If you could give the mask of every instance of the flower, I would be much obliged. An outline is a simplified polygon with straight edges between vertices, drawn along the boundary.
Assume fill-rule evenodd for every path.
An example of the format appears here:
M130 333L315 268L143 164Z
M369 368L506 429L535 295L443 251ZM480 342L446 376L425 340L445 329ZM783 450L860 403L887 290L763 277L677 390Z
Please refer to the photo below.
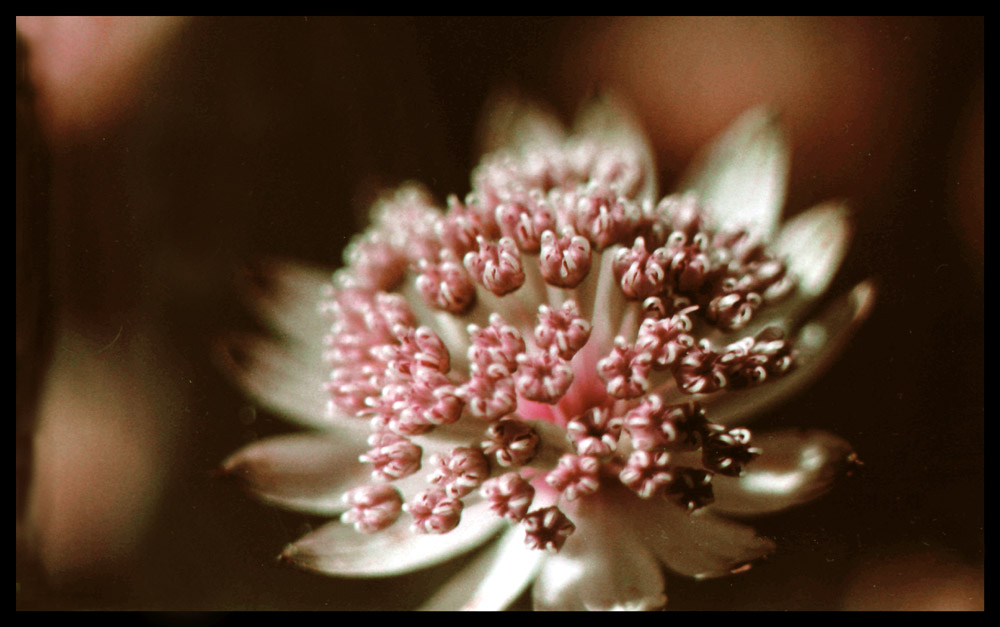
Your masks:
M441 211L422 188L409 184L383 200L373 211L373 226L351 243L331 284L323 274L291 264L270 264L253 302L281 338L238 337L225 344L228 368L239 384L263 404L314 430L255 442L227 459L223 468L266 502L338 518L286 547L281 558L304 568L339 576L379 577L422 569L493 541L427 604L428 608L504 608L532 583L536 609L661 608L666 602L662 567L700 579L737 573L771 552L775 543L728 517L771 513L817 497L857 459L847 442L824 432L799 430L757 435L734 424L792 394L817 376L868 312L875 290L864 282L811 319L805 318L836 272L851 237L847 211L836 202L819 206L778 227L788 165L784 140L774 118L761 110L746 114L710 148L677 193L658 199L650 149L626 110L607 100L587 110L569 138L546 114L512 101L491 117L490 142L504 148L485 157L472 176L472 193Z

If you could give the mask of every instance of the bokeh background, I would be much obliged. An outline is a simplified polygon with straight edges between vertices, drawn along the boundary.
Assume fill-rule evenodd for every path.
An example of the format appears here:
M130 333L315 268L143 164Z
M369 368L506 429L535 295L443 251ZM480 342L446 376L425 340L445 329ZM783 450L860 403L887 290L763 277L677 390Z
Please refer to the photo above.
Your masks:
M871 318L837 364L814 387L757 420L755 429L806 426L833 430L853 442L866 466L817 503L756 521L758 530L778 541L778 553L743 576L704 582L668 578L669 610L982 609L984 602L984 18L385 19L299 18L17 18L17 610L210 610L405 609L415 607L458 567L454 563L409 576L363 581L321 577L276 563L280 548L320 522L271 509L210 474L224 457L252 440L290 427L248 401L220 373L212 358L213 339L230 330L255 328L239 297L256 259L289 258L333 268L379 190L415 178L439 196L468 191L468 174L477 161L477 121L490 95L509 89L546 103L567 120L590 96L610 90L632 103L653 140L664 190L669 188L699 147L752 105L768 104L782 114L794 147L787 216L832 197L849 199L857 214L857 237L831 293L875 275L880 298Z

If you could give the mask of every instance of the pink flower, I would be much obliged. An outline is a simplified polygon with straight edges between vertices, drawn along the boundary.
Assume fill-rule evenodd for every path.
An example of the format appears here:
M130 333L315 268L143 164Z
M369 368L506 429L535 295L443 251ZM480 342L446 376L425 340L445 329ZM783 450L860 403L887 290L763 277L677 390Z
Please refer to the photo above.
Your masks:
M875 290L866 281L810 319L804 316L829 285L849 244L850 228L846 209L831 202L778 226L787 172L786 146L773 118L761 110L747 113L707 151L677 194L658 198L650 150L626 111L607 101L589 109L568 138L546 115L516 102L494 115L493 137L504 149L487 156L472 176L473 193L440 211L422 188L407 185L375 207L372 227L353 242L331 284L320 272L278 263L266 269L271 287L256 294L259 311L282 339L240 338L228 343L230 372L255 399L312 430L256 442L227 459L224 469L265 500L285 507L339 518L285 548L283 558L304 568L339 576L383 577L429 567L489 542L493 544L428 601L428 608L502 609L534 581L533 600L539 609L659 608L666 603L663 568L700 579L740 572L772 551L775 543L728 517L772 513L817 497L856 460L849 444L824 432L791 431L756 435L734 424L780 401L813 380L846 342L871 306Z

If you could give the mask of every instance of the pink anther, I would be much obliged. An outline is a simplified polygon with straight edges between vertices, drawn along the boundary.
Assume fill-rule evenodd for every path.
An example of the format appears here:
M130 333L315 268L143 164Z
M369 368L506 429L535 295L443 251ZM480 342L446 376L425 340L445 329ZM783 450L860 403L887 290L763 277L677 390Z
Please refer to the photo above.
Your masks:
M706 309L706 316L709 321L722 329L729 331L737 330L745 326L753 316L756 310L762 305L763 299L758 293L751 291L729 291L713 298Z
M366 453L358 457L361 462L371 463L373 467L372 476L374 480L387 482L397 480L413 474L419 470L421 466L422 448L405 438L389 432L373 433L368 439L368 443L372 448Z
M552 506L527 513L522 522L526 533L525 541L530 548L538 550L545 550L551 553L558 552L569 537L575 530L575 526L558 507Z
M441 252L441 260L435 263L422 258L419 263L419 275L416 281L416 285L427 303L432 306L456 314L465 313L474 304L476 293L475 286L462 265L449 248Z
M672 227L673 231L687 237L691 237L705 226L702 217L702 211L699 206L695 195L691 194L677 195L676 194L663 198L657 207L657 213L661 215L666 216Z
M675 365L695 343L694 338L689 333L692 327L691 322L687 314L695 308L690 308L671 317L663 319L645 318L641 324L635 346L637 352L650 354L652 361L652 366L657 369L664 369Z
M701 446L705 429L707 424L704 409L696 403L692 404L666 405L658 395L649 395L625 415L624 428L628 433L634 447L641 450L653 450L663 448L678 450L693 450Z
M702 233L698 233L691 237L687 237L676 230L668 239L664 247L658 249L659 253L667 262L667 268L669 280L674 288L682 293L691 294L696 293L707 281L713 268L712 263L707 253L707 237Z
M588 341L591 331L591 324L583 318L575 301L567 299L559 309L553 309L544 304L540 305L538 311L538 323L533 331L537 347L548 352L555 351L563 360L570 360Z
M496 221L503 236L512 238L522 252L537 253L541 245L541 237L543 232L554 229L556 224L552 210L537 192L525 198L524 202L507 201L498 205L495 211Z
M714 392L727 386L729 382L729 373L738 358L733 354L726 364L721 362L722 355L712 350L710 345L705 339L696 346L687 351L674 371L674 375L680 389L684 392L690 394L705 394Z
M596 457L568 454L564 454L560 459L556 468L549 472L545 479L551 487L561 492L566 499L572 501L579 497L594 494L600 487L599 475L601 463Z
M449 210L442 220L437 225L437 231L443 242L461 258L467 253L478 249L477 238L481 236L491 238L496 236L495 227L492 220L484 221L481 215L472 209L464 207L456 196L450 196L448 200Z
M489 503L490 510L499 516L515 522L521 521L527 512L534 498L535 490L531 483L523 478L517 472L509 472L499 477L487 480L482 486L481 494Z
M403 506L404 510L408 512L414 519L411 528L414 532L429 534L443 534L451 531L459 524L463 507L461 500L448 496L444 490L439 488L432 488L418 494L413 500Z
M485 455L494 460L502 467L519 466L527 463L533 459L537 453L540 441L538 434L527 424L517 419L502 419L488 427L486 434L487 439L481 443L481 448Z
M381 390L378 384L378 378L381 374L381 370L376 366L362 362L354 367L338 367L332 371L330 380L324 384L334 406L346 413L356 415L369 409L368 399L379 395Z
M436 454L431 457L431 463L436 466L436 470L427 478L430 482L443 487L447 495L452 498L458 498L468 494L480 486L490 475L489 463L483 452L478 449L461 447L453 449L449 454Z
M632 452L625 466L619 474L619 478L622 483L637 493L642 499L649 499L658 493L662 493L666 487L670 485L673 480L670 463L670 456L667 452L657 451L636 450Z
M609 408L595 407L572 419L566 425L568 435L573 442L579 455L603 458L610 456L616 450L623 423L623 417L614 415Z
M525 277L521 264L520 255L517 245L513 239L508 237L502 237L496 244L481 236L477 236L478 251L468 252L464 257L464 264L470 275L488 290L499 296L507 294L516 290L524 283Z
M500 314L493 312L489 319L490 324L486 328L481 328L475 325L469 325L468 330L470 338L470 344L467 354L470 361L484 369L491 365L499 365L512 373L517 367L517 356L525 352L525 343L518 330L511 325L505 323Z
M471 415L482 420L491 422L511 413L517 408L517 395L512 377L504 367L497 364L492 365L484 369L475 363L471 366L470 379L459 389L459 393Z
M628 344L623 337L617 336L615 340L611 353L606 357L600 360L597 365L598 373L605 382L608 394L616 398L625 399L636 398L643 395L648 389L650 384L649 378L652 368L653 355L648 352L639 352L635 346Z
M591 247L588 239L578 234L570 227L565 227L558 238L552 230L547 230L542 233L539 260L539 265L542 276L548 284L563 288L574 288L588 275L591 265Z
M420 368L428 369L441 373L447 373L450 368L450 356L443 342L434 331L427 327L412 328L399 325L393 329L393 334L396 338L396 344L387 344L372 350L373 355L384 363L388 371L395 375L404 376L414 376Z
M405 275L408 263L406 255L392 244L387 236L380 231L372 230L361 236L354 239L345 250L344 257L359 285L375 290L390 290L397 286Z
M572 383L574 376L572 368L568 362L555 353L546 351L517 355L518 370L514 375L516 390L527 399L539 402L552 404L558 401L566 392Z
M343 501L351 507L339 517L342 523L353 524L356 530L365 533L372 533L383 530L393 524L399 517L402 506L402 497L398 490L392 486L382 485L371 485L354 488L343 495Z
M368 399L375 411L385 416L389 428L398 434L406 436L425 433L436 426L453 423L459 419L464 405L455 386L442 374L430 370L423 370L419 377L396 379L384 386L380 399Z
M658 249L652 253L647 251L644 237L637 237L634 241L632 248L622 248L615 254L612 267L616 279L619 283L625 297L630 300L640 300L660 294L665 288L668 276L666 266L670 263L663 249Z
M621 241L636 225L631 213L638 213L628 205L628 201L607 190L602 190L594 188L578 196L572 208L572 224L579 233L587 238L598 251Z

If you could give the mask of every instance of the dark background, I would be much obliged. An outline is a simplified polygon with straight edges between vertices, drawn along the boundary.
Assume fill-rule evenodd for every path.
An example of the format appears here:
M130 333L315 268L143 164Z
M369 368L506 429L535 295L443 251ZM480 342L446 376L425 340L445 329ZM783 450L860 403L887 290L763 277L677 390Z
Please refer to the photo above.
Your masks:
M155 389L148 420L127 446L157 450L161 481L146 487L148 503L127 547L71 564L18 539L16 609L264 610L269 609L404 609L418 606L458 565L385 580L342 580L307 574L275 562L279 549L319 522L267 508L209 473L222 459L249 441L290 427L250 404L218 371L211 359L211 340L228 330L253 328L235 287L240 267L262 257L294 258L334 268L349 237L364 226L364 211L379 190L409 179L423 181L439 197L467 192L479 112L490 93L510 86L553 107L566 119L596 90L613 90L634 102L655 143L663 188L668 190L696 148L747 107L773 99L786 116L794 146L788 214L832 197L849 198L857 213L857 237L831 293L841 293L869 275L877 278L880 296L871 318L828 374L793 401L759 418L754 428L809 426L832 430L853 442L866 466L815 504L756 521L757 530L777 540L777 554L745 575L706 583L668 577L669 610L902 608L929 588L950 590L982 607L984 459L983 19L646 20L293 18L265 19L200 18L185 22L161 48L136 89L135 105L96 132L48 138L52 178L47 237L26 258L43 258L56 316L50 324L57 364L63 328L100 347L120 337L97 361L137 359L143 383L124 386L132 394Z

